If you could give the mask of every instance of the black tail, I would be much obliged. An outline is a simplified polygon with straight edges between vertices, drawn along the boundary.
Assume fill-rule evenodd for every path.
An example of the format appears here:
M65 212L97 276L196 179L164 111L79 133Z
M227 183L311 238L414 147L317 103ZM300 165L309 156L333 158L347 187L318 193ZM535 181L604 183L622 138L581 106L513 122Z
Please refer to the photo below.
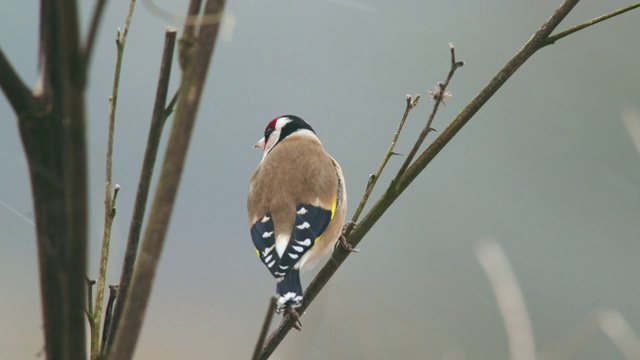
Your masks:
M285 275L277 284L277 292L280 297L278 300L276 307L276 313L280 314L283 310L289 306L297 307L301 304L303 292L300 277L299 270L295 269L290 269Z

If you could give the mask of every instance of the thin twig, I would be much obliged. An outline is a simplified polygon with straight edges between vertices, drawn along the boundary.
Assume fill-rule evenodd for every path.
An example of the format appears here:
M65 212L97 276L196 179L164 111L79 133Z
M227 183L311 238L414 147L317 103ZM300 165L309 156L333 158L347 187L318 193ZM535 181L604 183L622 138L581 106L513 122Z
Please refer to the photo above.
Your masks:
M408 167L423 143L429 133L434 130L432 126L433 121L441 103L444 103L448 94L447 89L452 78L456 70L464 65L464 61L456 61L455 48L450 42L451 65L448 74L444 83L438 83L438 88L430 93L434 101L434 105L432 111L429 116L425 126L421 132L413 147L407 156L397 174L396 179L400 178Z
M131 0L129 6L128 12L122 32L118 29L116 36L116 63L113 82L112 93L110 99L109 123L106 162L105 205L105 217L100 270L98 278L98 284L94 314L94 325L91 329L91 356L92 360L97 359L100 355L100 336L102 309L103 302L109 251L111 229L115 212L115 204L111 201L112 163L113 146L115 127L115 123L121 71L123 58L128 32L135 7L135 0ZM114 195L114 201L117 194L117 189Z
M86 77L88 66L90 63L92 53L95 46L95 41L100 23L103 17L103 14L107 0L97 0L92 17L90 23L89 32L85 43L82 50L82 65L84 69L84 73Z
M405 122L411 110L416 107L420 99L420 95L415 95L415 99L410 96L412 95L406 95L406 105L404 113L397 128L390 145L378 168L375 173L370 176L365 192L353 216L351 221L358 223L357 222L382 172L392 155L400 155L394 151L394 149Z
M165 121L165 106L170 78L176 37L176 29L170 28L165 31L164 47L161 62L154 107L141 171L130 226L125 254L121 272L120 285L120 299L125 299L129 289L137 256L141 231L146 209L151 180ZM121 316L124 310L124 301L118 301L115 307L112 324L106 347L108 351L117 331L117 327L120 322Z
M173 112L178 99L180 90L176 90L176 91L166 107L163 114L164 114L164 120L166 120Z
M116 214L116 200L121 186L116 185L114 189L112 198L109 191L105 196L105 219L104 224L99 273L97 284L95 307L92 314L93 318L92 327L90 328L91 334L91 355L92 359L98 359L100 350L100 329L103 303L104 299L104 290L106 278L109 253L112 224ZM107 188L111 188L111 171L112 145L113 137L110 136L111 141L108 147L107 158Z
M542 26L514 56L494 77L451 123L414 162L407 170L395 186L390 186L349 235L347 239L352 246L357 246L362 239L385 212L427 165L452 138L510 77L520 66L538 50L544 46L544 41L580 0L565 0ZM350 253L338 246L329 260L312 281L305 291L301 307L297 309L299 314L304 314L305 310L326 284ZM267 359L282 341L295 322L285 317L276 329L271 334L261 352L260 359Z
M500 246L495 241L488 241L479 245L476 251L476 255L490 283L500 310L509 342L510 360L536 360L535 343L531 323L527 311L523 296L508 260Z
M116 300L118 296L118 285L109 285L109 296L105 313L105 317L104 322L102 334L101 345L100 349L101 357L104 353L106 348L107 341L109 337L109 333L111 329L111 325L114 305Z
M130 360L139 336L153 283L164 244L183 170L191 136L218 32L219 23L200 25L197 40L182 79L180 96L167 148L148 223L136 265L130 289L126 297L123 314L117 328L112 349L108 353L109 359ZM224 8L224 0L208 0L204 9L204 15L221 14Z
M633 4L595 18L560 32L554 35L548 37L545 45L549 45L553 44L557 41L573 33L581 30L613 17L634 9L640 7L640 2Z
M275 306L278 299L278 296L273 295L270 299L266 314L263 323L258 339L255 346L254 351L252 358L254 360L258 360L259 358L260 352L263 346L265 340L273 317L274 311Z
M92 324L93 320L93 287L96 283L96 281L92 280L87 277L86 276L85 284L86 282L87 292L87 308L86 312L89 319L90 324Z

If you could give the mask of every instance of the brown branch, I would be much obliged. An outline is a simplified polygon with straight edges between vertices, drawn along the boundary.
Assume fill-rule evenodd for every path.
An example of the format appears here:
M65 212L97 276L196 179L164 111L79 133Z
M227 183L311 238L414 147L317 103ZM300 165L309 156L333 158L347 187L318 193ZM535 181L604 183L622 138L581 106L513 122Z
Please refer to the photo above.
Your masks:
M254 351L252 358L252 360L255 360L259 359L260 352L263 346L265 340L273 317L274 311L275 306L279 296L273 295L270 299L266 314L263 323Z
M113 191L113 195L111 195L111 166L113 143L113 128L111 128L107 153L107 175L105 199L105 213L102 244L95 305L93 312L93 319L90 330L91 334L91 342L90 347L92 359L98 359L100 355L100 334L103 300L104 302L104 291L106 278L110 244L112 224L116 214L116 201L120 186L116 185Z
M118 326L113 345L109 355L110 359L127 360L131 358L139 335L166 235L179 185L182 172L205 81L218 32L219 22L200 25L195 45L182 79L180 97L158 184L149 219L129 292L124 300L125 306L121 321ZM224 7L224 0L207 0L204 10L205 16L222 13Z
M164 47L161 61L155 101L142 168L139 180L129 231L125 255L122 267L119 287L120 299L125 299L129 289L138 252L139 242L152 177L165 121L165 106L170 78L175 45L176 29L166 29L165 34ZM111 329L107 341L107 352L115 336L124 308L124 301L118 301L114 311Z
M92 280L87 277L86 277L85 281L87 290L87 307L86 314L87 314L90 325L93 323L93 287L96 283L96 281Z
M435 156L508 79L518 68L538 50L545 46L545 41L549 35L580 0L565 0L542 26L515 55L493 78L453 121L415 161L406 171L397 183L393 182L382 196L349 235L348 240L352 246L357 246L362 239L385 212ZM297 309L300 314L304 314L305 310L326 284L338 268L351 253L338 246L330 259L313 280L305 291L301 307ZM294 320L286 316L269 338L261 353L260 359L266 359L272 354L294 324Z
M22 118L26 113L35 111L36 106L36 99L29 88L25 84L15 70L0 47L0 87L7 98L18 118Z
M457 133L475 114L498 90L533 54L546 45L546 40L551 32L555 29L564 18L580 0L565 0L561 6L555 10L553 14L531 38L525 44L498 72L490 81L467 105L429 146L415 161L406 171L396 186L403 189L406 188Z
M559 33L548 37L545 45L550 45L563 38L576 32L591 26L608 19L634 9L640 7L640 2L639 2L617 10L612 12L595 18L570 28Z
M83 72L85 76L84 82L86 82L86 76L95 44L95 40L101 20L102 20L105 7L107 0L97 0L91 20L88 35L85 43L82 50L82 62Z
M112 94L109 99L110 104L109 111L109 120L106 159L105 204L103 238L95 306L94 315L94 323L91 329L91 360L97 360L101 355L101 347L100 343L101 335L101 320L109 252L111 229L115 213L115 201L117 194L117 189L112 200L111 198L112 186L112 159L116 114L123 57L129 30L135 6L135 0L130 0L128 11L122 32L118 29L116 32L116 61L112 87ZM96 9L97 14L100 10Z
M394 151L395 146L405 122L411 110L416 107L420 99L420 95L416 95L414 99L408 94L406 97L406 108L389 147L378 168L375 173L370 176L365 192L353 216L351 221L357 223L358 219L366 204L382 172L392 155L400 155Z
M40 109L28 109L27 113L20 114L20 131L29 166L35 213L46 355L50 359L81 359L86 357L85 325L86 307L86 287L85 283L87 238L87 176L85 133L85 112L83 74L80 66L79 23L75 1L67 0L48 1L42 0L40 8L40 82L34 92L42 103Z
M179 88L174 94L169 103L166 107L163 113L164 120L166 121L166 120L173 112L178 99L179 93Z
M109 291L110 291L106 309L101 341L101 345L100 352L102 356L105 351L108 338L109 338L109 333L111 329L111 325L113 316L113 311L116 300L118 296L119 290L118 292L119 286L117 285L109 285Z
M116 64L114 74L112 89L112 94L109 99L109 119L106 158L106 176L105 187L103 239L101 250L100 264L93 321L91 329L91 341L90 348L91 359L96 359L100 357L101 320L109 252L111 230L115 214L115 200L119 189L118 185L112 199L112 160L116 113L118 98L120 76L121 72L123 55L135 1L131 0L122 35L119 28L116 33ZM100 20L101 6L105 5L98 3L95 10L88 41L88 48L84 56L88 59L90 48L92 45L96 23Z
M430 91L430 95L434 101L434 105L432 111L429 116L425 126L421 132L413 147L407 156L397 174L396 179L398 179L402 176L420 148L429 133L434 130L432 126L433 121L441 103L444 103L444 101L448 95L447 90L449 84L456 70L464 65L464 62L456 60L455 47L450 42L451 63L449 72L444 83L438 83L438 87L434 91Z

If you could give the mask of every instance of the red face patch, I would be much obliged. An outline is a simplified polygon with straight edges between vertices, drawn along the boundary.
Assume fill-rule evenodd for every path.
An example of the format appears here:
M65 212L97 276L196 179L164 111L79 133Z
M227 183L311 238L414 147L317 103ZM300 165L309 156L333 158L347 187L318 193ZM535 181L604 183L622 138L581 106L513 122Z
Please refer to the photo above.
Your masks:
M268 141L269 137L273 132L275 129L277 121L281 118L279 117L278 117L269 122L269 123L265 129L264 136L265 140L265 144Z

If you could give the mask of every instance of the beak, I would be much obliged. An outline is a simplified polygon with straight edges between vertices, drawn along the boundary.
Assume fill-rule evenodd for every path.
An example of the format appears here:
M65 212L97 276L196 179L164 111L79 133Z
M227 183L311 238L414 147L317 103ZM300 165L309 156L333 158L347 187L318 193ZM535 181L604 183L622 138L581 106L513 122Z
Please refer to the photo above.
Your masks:
M258 142L253 145L253 148L259 148L263 150L265 149L265 139L263 136Z

